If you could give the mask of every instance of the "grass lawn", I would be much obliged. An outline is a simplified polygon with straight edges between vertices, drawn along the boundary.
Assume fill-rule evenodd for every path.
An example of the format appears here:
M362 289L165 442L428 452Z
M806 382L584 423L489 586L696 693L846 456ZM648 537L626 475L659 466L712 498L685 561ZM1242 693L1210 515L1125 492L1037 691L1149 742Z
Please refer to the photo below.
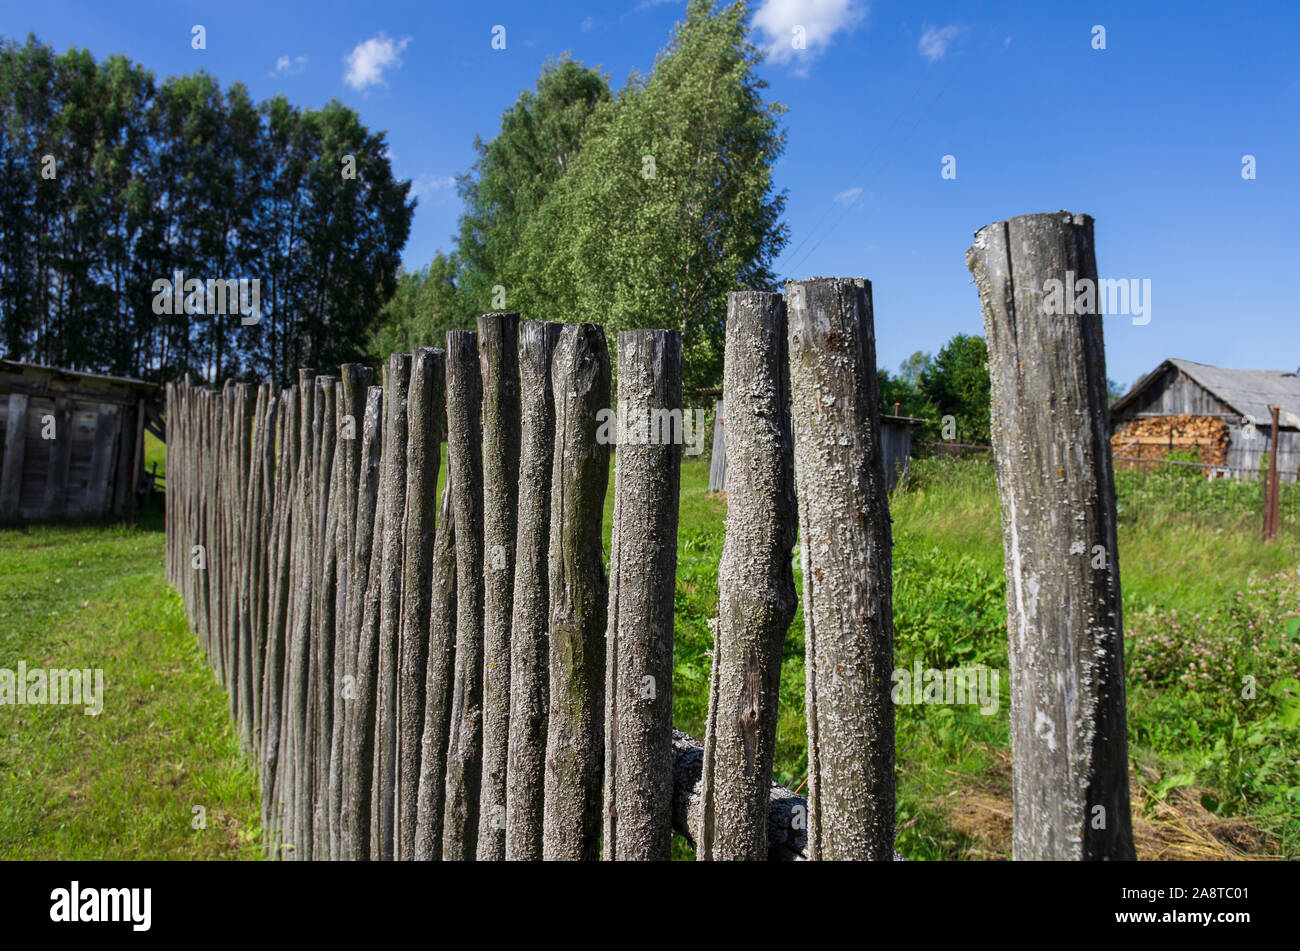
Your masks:
M257 779L240 759L228 720L226 700L185 626L179 599L163 584L161 519L155 510L136 528L83 525L0 530L0 667L103 667L105 674L104 713L90 718L74 707L0 707L5 742L0 747L0 857L252 858L258 856ZM1130 701L1130 753L1139 858L1300 857L1300 708L1287 679L1299 676L1300 538L1291 498L1284 500L1283 540L1266 548L1257 541L1257 497L1239 487L1120 476L1120 543ZM911 859L1004 858L1010 855L1010 766L1002 546L994 475L987 463L920 463L891 503L894 526L896 656L899 666L948 667L982 663L1002 670L1000 711L989 717L970 707L897 706L898 849ZM675 725L700 738L707 708L710 656L726 501L707 494L707 456L683 462L676 600ZM801 614L791 626L783 664L776 779L793 788L806 777ZM1242 675L1258 677L1258 696L1248 702L1236 696ZM206 829L192 828L193 806L206 807ZM163 446L146 447L163 472ZM604 525L608 549L613 472ZM690 857L680 839L674 855Z
M188 631L179 599L164 583L161 513L154 509L135 527L86 525L0 529L0 667L103 669L103 710L88 716L81 705L0 706L0 859L155 859L253 858L258 856L258 779L240 756L228 719L226 698Z

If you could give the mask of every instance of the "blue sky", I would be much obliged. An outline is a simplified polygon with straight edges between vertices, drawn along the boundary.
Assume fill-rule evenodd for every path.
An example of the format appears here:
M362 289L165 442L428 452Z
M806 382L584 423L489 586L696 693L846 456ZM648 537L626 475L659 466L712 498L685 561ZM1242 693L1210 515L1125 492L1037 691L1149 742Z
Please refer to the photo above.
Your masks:
M1300 3L1062 3L1025 0L954 2L755 0L754 41L774 51L761 68L770 97L787 105L788 146L775 171L777 187L787 190L791 243L777 265L781 277L865 276L873 282L879 362L892 370L915 349L935 351L955 332L983 333L977 295L963 262L973 231L1016 214L1067 209L1094 215L1100 276L1151 280L1151 321L1138 327L1128 317L1108 317L1105 326L1109 375L1128 384L1170 355L1223 366L1294 369L1298 367L1300 212ZM413 180L420 201L403 261L414 269L451 244L460 207L451 178L471 166L474 135L494 136L502 113L535 79L546 59L566 52L609 73L616 90L633 69L648 70L685 6L672 0L427 3L58 2L5 2L0 7L0 34L21 39L29 30L58 49L85 46L98 58L122 52L164 77L205 68L225 85L243 80L256 100L281 92L301 106L318 106L334 96L356 109L369 128L387 130L397 175ZM794 25L803 25L808 48L796 54L789 42ZM195 23L206 27L206 51L190 48ZM506 49L492 50L492 29L506 27ZM1255 156L1256 179L1242 179L1244 155ZM954 156L956 178L942 178L943 156ZM1097 25L1105 27L1105 50L1093 49Z

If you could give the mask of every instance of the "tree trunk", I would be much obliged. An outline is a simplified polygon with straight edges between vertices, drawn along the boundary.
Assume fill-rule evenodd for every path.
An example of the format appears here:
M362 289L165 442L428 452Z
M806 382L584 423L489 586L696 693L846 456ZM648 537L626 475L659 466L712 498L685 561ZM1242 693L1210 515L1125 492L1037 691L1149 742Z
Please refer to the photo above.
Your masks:
M803 567L810 824L808 849L813 860L892 859L894 836L894 711L891 699L893 649L891 529L880 437L880 413L870 284L862 279L816 279L787 285L795 464Z
M522 409L517 532L511 639L511 697L506 798L506 860L536 861L542 858L543 793L549 696L548 579L551 486L555 428L555 406L550 365L562 326L558 323L527 322L522 327L519 349Z
M697 837L696 856L702 860L759 860L768 856L768 810L775 752L781 666L786 635L797 609L791 557L797 531L792 439L788 410L790 393L785 299L778 293L745 291L728 294L724 388L728 416L725 446L728 508L724 546L719 568L718 612L703 760L702 825Z
M1099 313L1075 313L1076 278L1097 290L1092 218L1063 212L1016 217L981 229L966 256L980 293L988 344L992 410L991 421L1003 520L1009 630L1015 859L1134 859L1128 791L1122 614L1102 323ZM1070 307L1055 307L1048 284L1059 281L1056 301Z
M607 584L603 559L602 521L609 466L609 444L598 439L597 412L609 406L610 364L603 329L593 324L567 324L561 332L552 363L556 419L551 502L552 519L548 560L550 609L550 693L544 797L543 855L548 860L596 860L599 855L603 761L604 651L602 641L606 620Z
M669 860L671 851L673 644L678 510L682 445L681 332L664 330L621 331L618 338L618 424L606 656L603 850L606 860Z

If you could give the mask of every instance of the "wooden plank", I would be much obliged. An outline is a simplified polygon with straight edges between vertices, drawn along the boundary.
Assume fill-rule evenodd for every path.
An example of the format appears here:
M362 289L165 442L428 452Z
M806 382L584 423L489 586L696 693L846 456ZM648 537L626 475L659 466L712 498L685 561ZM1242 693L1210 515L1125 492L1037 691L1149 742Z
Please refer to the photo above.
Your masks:
M110 477L113 452L120 426L120 409L116 404L103 403L99 407L90 467L90 479L87 489L86 512L93 517L104 514L109 499Z
M0 519L14 519L18 517L26 443L26 418L29 399L27 394L14 392L9 394L3 461L0 465Z
M42 518L49 520L61 518L66 513L68 481L73 438L72 417L72 401L66 398L56 400L54 415L55 437L49 444L49 468L45 491Z

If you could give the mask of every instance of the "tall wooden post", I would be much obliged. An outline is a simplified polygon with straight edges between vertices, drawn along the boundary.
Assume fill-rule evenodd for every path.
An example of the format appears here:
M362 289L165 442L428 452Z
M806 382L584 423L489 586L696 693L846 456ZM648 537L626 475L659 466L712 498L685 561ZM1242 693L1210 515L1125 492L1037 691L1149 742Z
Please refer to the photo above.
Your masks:
M445 394L445 351L440 348L418 348L413 356L408 406L408 433L406 467L405 557L403 563L402 605L397 674L397 724L396 859L414 859L425 700L431 600L431 575L436 526L437 484L441 461L441 440Z
M891 529L880 435L880 413L870 284L863 279L815 279L788 284L787 296L796 478L803 566L809 774L809 855L814 859L892 860L894 833L894 712L891 700L893 649Z
M559 323L529 322L522 324L519 346L522 411L517 533L511 640L511 697L506 795L506 860L541 860L542 854L543 793L549 696L548 579L548 555L555 421L555 407L551 369L552 357L562 327Z
M443 860L474 860L476 853L482 756L483 579L483 469L481 407L482 381L478 360L477 333L455 329L447 333L448 472L452 489L455 524L457 610L455 668L446 775L442 855Z
M797 531L792 436L788 411L790 389L785 302L781 294L748 291L729 293L723 389L729 413L725 445L728 507L724 546L719 569L718 616L702 769L702 826L696 835L696 856L703 860L765 860L768 854L767 827L778 715L778 697L784 641L797 607L791 557Z
M483 536L484 557L483 756L476 855L479 861L505 860L507 775L511 679L511 633L518 493L520 478L520 371L518 357L519 313L484 313L478 321L483 400Z
M565 324L551 362L556 416L553 463L549 557L550 637L550 700L544 792L543 856L549 860L596 860L600 853L605 653L603 643L608 589L603 557L602 523L609 468L609 445L598 440L597 411L609 407L610 363L603 329L593 324Z
M615 495L611 544L609 605L606 640L605 769L602 849L607 860L669 860L671 848L672 772L672 695L674 608L682 437L681 332L665 330L631 330L618 333L617 450L615 460Z
M992 409L991 421L1003 520L1010 645L1014 820L1014 859L1134 859L1129 800L1120 582L1102 323L1100 313L1081 313L1074 295L1098 287L1091 217L1059 212L1017 217L981 228L966 256L980 293L988 346Z

